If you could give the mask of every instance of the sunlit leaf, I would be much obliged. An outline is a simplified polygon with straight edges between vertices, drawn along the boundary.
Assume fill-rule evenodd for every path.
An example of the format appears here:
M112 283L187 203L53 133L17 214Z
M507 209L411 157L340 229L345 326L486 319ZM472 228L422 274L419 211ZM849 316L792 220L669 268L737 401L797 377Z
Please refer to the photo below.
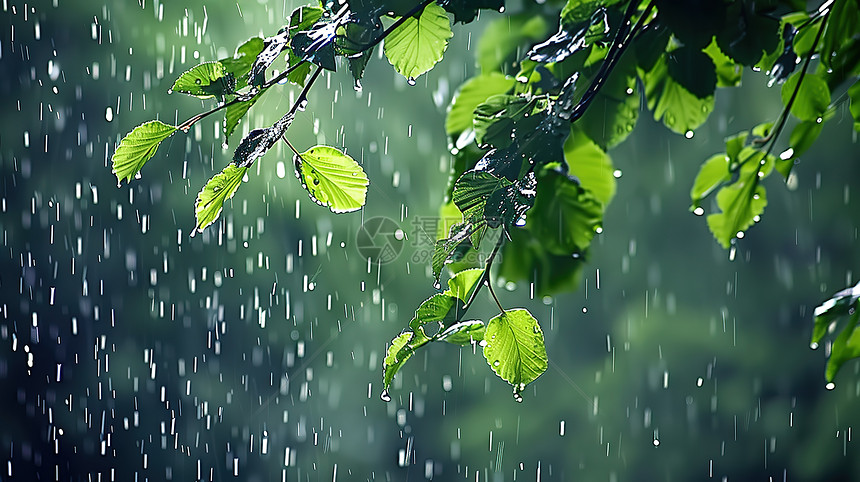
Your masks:
M547 368L548 360L544 344L544 335L536 319L525 309L512 309L494 317L488 323L485 330L483 354L491 368L498 376L513 386L515 397L518 401L522 400L521 394L527 385L537 379Z
M450 22L443 8L435 3L430 3L424 9L418 18L412 17L405 21L385 38L384 45L384 53L397 72L414 82L414 79L433 68L435 64L441 60L448 44L448 39L452 37Z
M473 113L476 107L495 95L506 93L512 89L515 83L514 78L494 72L478 76L470 79L460 87L452 100L448 112L445 125L447 134L455 136L468 129L472 129L473 121Z
M332 212L339 213L351 212L359 209L364 205L369 181L361 166L351 157L333 147L319 145L295 156L296 172L312 200L320 205L329 207Z
M160 143L176 131L178 128L156 120L147 122L135 128L122 139L112 158L112 170L120 184L124 178L128 183L138 174L144 165L155 153Z
M225 70L223 65L216 60L215 62L206 62L198 65L181 74L172 86L171 91L192 95L204 99L216 96L223 96L234 92L236 87L236 81L233 75Z
M197 232L201 232L218 218L222 211L224 202L228 199L232 198L240 185L248 167L241 167L231 163L218 174L212 177L198 194L195 204L196 225L192 235Z
M715 238L724 248L728 248L735 237L743 236L743 232L758 220L767 205L766 189L759 181L772 171L775 161L775 157L771 155L764 159L764 153L748 147L741 152L740 157L745 160L742 166L737 180L733 183L720 189L716 198L718 206L721 212L712 214L707 217L707 222L710 229Z

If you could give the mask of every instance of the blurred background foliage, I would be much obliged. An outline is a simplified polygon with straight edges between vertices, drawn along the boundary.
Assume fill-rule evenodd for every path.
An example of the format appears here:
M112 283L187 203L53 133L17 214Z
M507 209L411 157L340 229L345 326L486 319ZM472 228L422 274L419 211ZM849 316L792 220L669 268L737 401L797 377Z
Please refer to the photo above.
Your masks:
M715 244L704 222L689 212L689 189L701 161L722 150L724 137L779 114L780 96L763 75L746 72L741 89L719 90L714 116L688 140L643 117L631 138L610 153L622 175L577 292L531 300L529 286L507 285L506 304L528 306L543 325L551 366L519 403L472 350L440 345L422 351L396 379L392 403L379 401L380 373L385 342L411 318L411 310L433 291L425 256L432 247L418 228L436 213L449 164L444 127L445 108L458 84L475 72L473 47L492 13L465 27L458 25L443 62L411 87L381 58L372 59L359 93L347 73L326 74L288 133L298 149L325 142L345 149L364 166L372 183L364 211L339 217L313 204L292 176L291 157L280 144L266 156L223 214L224 222L191 240L194 196L206 179L229 162L231 150L221 150L216 121L200 123L188 137L173 136L130 186L118 188L108 165L116 141L140 122L157 117L180 121L202 109L201 101L165 93L177 75L199 62L227 56L243 39L277 32L298 2L78 2L40 0L26 3L3 1L0 49L0 226L3 238L0 272L0 409L2 414L0 479L121 480L222 480L237 473L244 480L399 480L428 478L482 480L827 480L860 478L852 431L858 422L859 364L849 361L830 392L823 385L824 353L808 349L813 307L854 280L858 257L857 149L850 116L843 107L796 169L796 184L768 178L770 200L764 220L728 253ZM361 222L377 215L396 220L409 238L397 260L380 267L367 265L354 244ZM240 130L272 123L289 105L298 88L286 86L259 101Z

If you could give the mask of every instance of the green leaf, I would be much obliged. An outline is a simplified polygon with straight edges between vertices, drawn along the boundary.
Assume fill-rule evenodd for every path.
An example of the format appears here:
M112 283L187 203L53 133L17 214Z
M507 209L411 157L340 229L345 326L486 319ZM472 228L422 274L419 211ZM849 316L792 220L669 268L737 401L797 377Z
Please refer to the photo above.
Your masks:
M432 271L437 284L441 275L441 271L445 264L452 260L455 256L455 251L460 250L467 250L472 247L470 239L474 234L483 232L486 227L486 221L482 219L474 223L467 222L456 224L451 227L448 237L437 240L434 244L434 250L431 262Z
M707 220L710 229L716 240L725 248L729 247L733 239L756 222L763 212L767 204L766 191L760 181L772 171L775 161L775 157L771 155L764 159L764 152L748 147L743 149L740 155L742 163L738 177L734 183L720 189L717 195L717 205L722 212L708 215Z
M231 57L224 58L219 60L226 72L232 74L237 81L236 90L240 89L248 85L248 75L257 57L263 50L265 46L263 39L259 37L253 37L245 42L237 48L235 54Z
M743 1L745 2L733 2L725 6L725 27L720 29L716 33L716 40L721 50L740 64L749 66L753 66L762 58L765 53L770 52L780 47L780 22L771 16L766 10L766 2ZM692 28L699 28L698 22L689 22ZM724 19L720 18L713 21L720 21Z
M449 290L445 291L444 293L460 300L465 303L476 284L484 274L485 268L474 268L472 269L466 269L458 272L448 280Z
M497 277L511 282L522 281L529 284L534 283L535 291L538 295L550 295L556 293L572 292L578 285L585 258L579 254L554 255L548 252L546 244L543 239L536 236L528 229L531 218L527 223L527 228L512 228L508 233L512 241L504 245L500 256L500 264Z
M261 128L250 131L242 140L234 151L233 158L233 162L239 166L244 167L250 167L258 159L267 153L275 143L279 141L291 124L294 118L294 114L292 111L287 113L273 125L267 128Z
M393 381L394 377L414 352L414 349L426 343L427 340L425 336L422 343L415 343L415 345L409 342L417 342L420 340L412 340L416 337L411 331L405 331L392 340L389 346L383 361L383 401L387 395L387 391Z
M626 139L632 132L637 122L640 108L640 97L634 69L630 69L630 75L625 75L623 68L625 62L624 57L608 78L578 123L585 134L592 139L604 150L614 147Z
M732 59L723 53L715 41L712 41L704 51L711 59L714 65L716 77L716 87L735 87L740 85L742 77L743 68Z
M790 173L796 159L808 150L817 139L823 128L824 122L810 121L803 121L794 126L789 139L790 155L784 159L780 156L775 167L786 179Z
M587 249L602 221L603 213L603 204L574 180L566 175L553 170L547 170L539 176L534 208L527 218L526 227L544 244L543 248L549 253L562 256L569 256Z
M821 37L820 58L823 66L827 69L831 69L833 66L834 57L839 54L839 49L848 44L850 39L857 35L860 22L860 6L856 0L834 1L824 32Z
M521 45L541 40L545 37L549 30L549 25L543 17L529 13L508 15L495 19L486 26L478 42L476 53L476 59L481 70L485 74L497 71L501 71L506 62L514 56Z
M479 320L467 320L452 325L446 329L440 334L438 339L446 342L463 346L479 342L483 340L485 331L484 323Z
M840 291L815 309L814 327L811 342L811 348L817 348L826 335L833 332L837 329L840 318L848 317L848 321L842 324L841 331L831 345L825 376L828 382L832 382L842 365L851 359L860 357L860 330L857 325L860 320L860 305L858 301L860 297L860 282L853 287Z
M693 209L698 207L701 201L720 185L731 180L731 174L729 170L729 158L724 152L713 156L707 160L702 164L694 182L690 195Z
M228 199L232 198L240 185L248 168L239 166L231 163L224 168L220 173L212 177L198 194L195 204L195 214L197 223L192 235L202 231L219 217L223 208L223 203Z
M494 317L488 323L485 330L483 354L491 368L498 376L513 386L515 399L521 401L521 394L527 385L535 380L546 371L548 361L544 343L544 335L536 319L525 309L512 309Z
M225 110L224 133L224 140L225 145L229 139L230 135L234 132L240 121L244 117L248 111L259 99L265 91L261 91L248 100L228 105Z
M685 46L672 51L668 53L667 66L667 74L681 86L697 98L701 99L713 96L717 83L716 67L711 58L699 49Z
M313 201L323 206L329 207L332 212L339 213L350 212L360 209L365 203L367 188L369 181L361 166L351 157L332 147L322 145L313 147L294 157L297 175Z
M410 322L410 327L414 332L423 331L423 326L429 323L439 323L440 327L454 322L457 318L458 314L462 311L463 303L454 297L444 293L438 293L425 300L417 309L414 317Z
M781 91L783 103L787 105L801 78L803 79L791 108L791 113L799 119L807 121L815 121L824 116L829 106L831 98L828 85L819 75L807 73L803 76L801 71L789 77L783 85Z
M220 62L215 61L213 62L206 62L198 65L181 74L172 86L171 91L192 95L202 99L206 99L216 96L222 96L235 92L236 85L236 81L234 76L226 71Z
M481 104L494 95L507 93L515 86L515 80L511 77L494 72L490 72L470 79L461 86L455 95L449 107L445 125L447 134L451 136L456 136L465 131L472 128L473 122L473 113L477 106Z
M615 194L616 186L613 163L609 155L593 142L574 128L564 145L564 157L569 167L570 173L577 177L581 186L587 190L606 207Z
M112 158L112 171L117 177L119 185L124 178L128 183L137 175L144 165L155 153L160 143L176 131L178 128L156 120L147 122L135 128L122 139Z
M703 124L714 108L714 99L712 95L702 98L697 97L674 80L668 73L666 56L662 56L657 62L652 70L644 74L642 78L645 85L645 95L648 107L653 113L654 119L662 122L674 132L683 134L693 130Z
M509 147L516 139L515 132L533 132L538 126L541 117L532 115L540 109L537 99L514 95L493 95L474 109L473 125L477 144L481 147L494 146L500 148Z
M488 198L496 191L511 186L512 182L505 178L496 176L486 171L471 171L463 174L455 185L453 193L453 201L463 214L465 220L473 223L479 220L485 219L485 210Z
M411 17L394 30L384 40L384 53L397 72L412 81L419 76L433 68L436 63L440 61L447 47L448 39L452 37L450 22L443 8L435 3L431 3L426 6L418 18Z
M565 24L587 21L598 8L610 6L620 2L620 0L568 0L560 12L561 22Z
M847 94L850 99L850 104L849 109L854 120L854 131L860 131L860 82L855 81L848 89Z

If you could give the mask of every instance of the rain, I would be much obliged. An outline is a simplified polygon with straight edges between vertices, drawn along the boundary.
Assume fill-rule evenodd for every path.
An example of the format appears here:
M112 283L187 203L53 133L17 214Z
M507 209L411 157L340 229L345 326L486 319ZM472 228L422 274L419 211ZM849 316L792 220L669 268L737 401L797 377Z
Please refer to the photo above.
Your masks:
M859 217L857 146L847 102L841 105L785 183L768 178L769 205L759 221L726 250L713 241L701 210L690 210L690 187L701 162L723 149L725 137L778 114L781 94L764 73L745 72L742 88L719 90L709 122L685 135L672 134L643 110L632 136L611 151L618 190L594 238L577 289L542 297L530 282L496 279L496 292L508 307L527 307L541 323L549 359L548 370L519 394L490 370L478 347L432 344L418 351L383 392L382 369L388 343L407 326L417 306L436 291L430 262L451 159L445 124L446 108L458 86L475 73L474 46L487 23L517 10L523 2L508 2L503 13L482 11L476 22L456 25L444 58L431 72L409 80L397 74L381 54L371 57L360 85L344 66L323 73L296 116L284 117L303 89L287 82L275 86L252 107L224 148L224 117L213 115L166 139L136 178L118 187L110 159L123 135L153 118L175 125L212 107L212 101L168 92L176 77L197 64L227 57L247 38L275 36L302 2L111 1L104 4L58 0L1 1L0 16L0 416L0 480L184 480L473 480L860 480L853 429L859 422L860 362L847 362L832 385L824 381L825 347L810 350L814 310L830 296L857 283ZM254 161L216 222L195 236L194 200L205 181L225 168L244 135L279 123L299 152L321 143L339 148L360 164L371 180L364 209L339 215L317 205L290 173L294 153L282 142ZM486 320L498 314L495 302L483 293L473 316Z

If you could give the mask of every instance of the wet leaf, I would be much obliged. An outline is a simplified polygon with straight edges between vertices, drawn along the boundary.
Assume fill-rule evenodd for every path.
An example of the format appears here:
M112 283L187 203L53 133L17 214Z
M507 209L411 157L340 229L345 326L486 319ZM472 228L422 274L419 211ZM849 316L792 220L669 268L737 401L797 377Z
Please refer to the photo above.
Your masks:
M439 340L458 345L464 346L479 342L484 339L485 328L484 323L479 320L467 320L452 325L443 331L439 336Z
M860 305L858 301L860 297L860 282L853 287L840 291L815 309L814 327L811 342L813 347L817 347L828 333L834 332L839 326L839 319L848 317L841 324L841 330L832 343L825 373L825 377L828 382L832 382L840 368L849 360L860 357L860 330L857 325L860 320Z
M409 331L405 331L393 339L390 344L383 362L383 387L386 391L390 386L396 374L414 352L414 348L409 343L413 337L413 333Z
M248 111L257 101L262 96L263 92L259 92L248 100L235 103L227 106L225 110L224 133L224 138L225 144L229 139L230 135L234 132L240 121L247 113Z
M235 92L236 84L235 76L227 71L219 61L214 62L206 62L198 65L181 74L172 86L171 91L192 95L202 99L211 98L215 96L223 97L225 95Z
M245 136L235 150L233 157L233 162L242 167L250 167L255 161L263 156L284 134L292 122L295 115L289 112L270 127L252 130Z
M800 81L800 86L791 108L791 113L799 119L807 121L815 121L824 116L829 106L831 98L829 86L819 75L808 73L804 76L799 72L789 77L782 87L781 92L783 103L787 105Z
M720 189L716 196L718 206L721 212L708 215L707 222L709 227L716 240L725 248L729 248L732 240L752 225L762 214L767 204L766 190L760 181L771 172L775 163L775 158L771 155L765 159L762 152L747 146L740 154L742 164L737 180L733 183Z
M452 296L464 302L466 302L473 289L484 274L485 268L474 268L460 271L454 274L448 281L449 290L445 291L445 294Z
M237 82L236 91L248 85L249 77L248 75L258 55L262 52L265 47L264 39L257 37L253 37L245 42L237 48L233 56L219 60L225 71L233 75Z
M505 178L501 178L484 171L470 171L462 175L455 185L453 193L453 200L467 222L475 223L481 220L486 220L485 213L488 198L496 191L511 186L512 182Z
M493 371L501 378L513 386L515 395L519 395L527 385L535 380L546 371L548 361L544 343L544 335L536 319L524 308L509 310L491 319L487 324L484 336L485 345L483 349L484 356Z
M357 210L364 206L369 180L360 165L351 157L333 147L319 145L295 156L296 173L312 200L320 205L329 207L333 213L343 213Z
M385 38L383 48L385 55L396 71L408 79L414 79L433 68L435 64L441 60L448 44L448 39L453 36L448 18L444 10L435 3L429 3L417 18L411 17L394 30Z
M112 170L120 184L124 178L128 183L138 174L144 165L155 153L161 142L176 131L177 127L156 120L144 123L134 129L122 139L112 158Z
M599 7L591 15L589 19L568 24L564 22L558 32L547 40L534 46L525 56L534 61L543 63L560 62L577 52L589 47L592 43L603 40L610 31L605 8Z
M445 293L437 293L421 303L415 313L415 315L410 322L410 328L416 332L424 327L427 323L438 323L440 327L450 324L456 321L458 314L462 312L463 302L456 298Z
M201 232L215 221L221 214L224 202L228 199L232 198L240 185L248 167L241 167L231 163L218 174L212 177L198 194L195 204L195 215L197 223L192 233Z
M337 55L335 41L337 37L337 31L341 24L340 22L334 22L324 19L315 24L311 30L295 32L290 43L293 52L297 58L314 64L331 71L336 70L335 56Z
M254 62L249 72L250 84L258 87L263 85L266 81L265 75L266 71L280 55L289 43L290 39L289 33L287 29L281 29L276 35L269 37L264 40L264 48L256 57Z

